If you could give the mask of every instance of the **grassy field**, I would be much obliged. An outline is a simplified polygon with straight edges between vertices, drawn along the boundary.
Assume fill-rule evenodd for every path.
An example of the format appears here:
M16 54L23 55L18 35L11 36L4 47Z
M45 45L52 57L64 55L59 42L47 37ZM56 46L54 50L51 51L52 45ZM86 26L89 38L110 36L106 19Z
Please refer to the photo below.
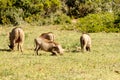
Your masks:
M11 30L14 27L0 27L0 80L120 80L120 33L90 33L90 35L92 39L92 51L83 53L77 50L76 48L80 46L79 39L79 38L81 34L82 33L73 31L60 30L59 26L48 26L44 27L36 26L24 26L23 29L25 33L24 54L16 50L14 51L9 51L8 45L9 43L8 34ZM55 36L55 41L61 44L65 50L64 54L63 56L57 55L59 56L50 56L51 53L42 51L38 51L43 55L36 56L33 50L34 48L34 41L33 43L34 38L38 37L41 33L45 32L49 32L49 31L54 33L56 37Z

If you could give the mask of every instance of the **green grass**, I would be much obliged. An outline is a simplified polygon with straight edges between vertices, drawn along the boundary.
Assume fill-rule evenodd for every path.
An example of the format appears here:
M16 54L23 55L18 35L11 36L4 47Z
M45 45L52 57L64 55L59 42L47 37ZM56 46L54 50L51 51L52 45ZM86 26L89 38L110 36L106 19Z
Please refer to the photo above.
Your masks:
M80 43L79 42L79 38L81 34L80 32L70 31L60 30L59 26L47 26L43 27L35 26L24 26L23 28L25 32L25 33L24 54L16 50L10 52L8 46L9 43L8 34L11 30L14 27L6 27L0 28L0 80L120 80L120 33L90 33L90 35L92 39L92 51L90 52L86 52L84 53L76 51L76 47L79 47ZM43 55L36 56L33 50L34 48L34 44L33 42L34 38L38 37L41 33L45 32L49 32L49 31L53 32L55 35L55 41L61 44L65 50L64 54L63 56L57 55L59 56L50 56L51 53L42 51L38 51Z

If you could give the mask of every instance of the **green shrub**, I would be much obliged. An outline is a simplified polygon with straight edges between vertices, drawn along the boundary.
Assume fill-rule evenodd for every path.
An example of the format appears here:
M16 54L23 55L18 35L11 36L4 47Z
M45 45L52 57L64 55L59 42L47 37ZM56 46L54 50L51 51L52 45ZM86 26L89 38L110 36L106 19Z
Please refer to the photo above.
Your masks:
M87 32L99 32L103 31L108 32L112 31L113 32L117 30L118 29L114 28L114 24L113 23L114 19L114 15L111 13L100 13L98 14L90 14L87 16L83 18L80 18L76 26L76 29L80 30L78 31Z
M42 19L43 23L42 21L43 24L47 24L51 22L50 20L50 22L48 21L50 17L52 13L53 14L57 12L56 11L60 10L61 6L61 1L59 0L11 0L13 1L8 0L4 1L6 0L1 0L0 3L0 24L14 24L12 25L20 24L21 21L25 21L31 24L34 23L38 23L40 21L41 23L40 19ZM44 20L48 19L47 21Z
M118 29L116 32L119 32L120 30L120 12L115 18L114 23L114 27Z
M23 20L22 17L22 10L21 9L13 8L15 7L11 8L7 8L3 10L1 10L0 16L1 14L1 19L0 23L3 24L14 24L12 25L20 24L20 21Z
M98 14L90 14L82 18L79 18L76 24L70 24L64 25L63 24L62 29L69 30L74 30L82 32L120 32L120 27L118 26L120 26L119 22L119 18L116 19L117 24L115 24L115 20L114 22L115 17L113 13L100 13Z
M71 23L71 21L70 17L64 14L60 14L62 15L56 15L54 18L54 24L62 24L67 23Z

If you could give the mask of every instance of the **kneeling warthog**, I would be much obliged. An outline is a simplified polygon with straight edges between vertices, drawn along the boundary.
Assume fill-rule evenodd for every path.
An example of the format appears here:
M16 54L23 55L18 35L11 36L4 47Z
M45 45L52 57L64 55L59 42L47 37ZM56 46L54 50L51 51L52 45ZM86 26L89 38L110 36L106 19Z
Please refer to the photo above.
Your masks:
M56 55L58 52L61 56L63 54L63 50L61 46L61 45L58 44L54 42L41 37L34 39L35 45L35 49L33 50L35 50L37 55L38 55L38 51L39 49L42 50L49 52L53 53L52 54L52 55Z
M11 32L9 34L10 45L9 46L10 49L14 50L15 45L17 44L18 51L20 48L22 53L23 52L23 48L22 47L24 40L24 32L21 28L15 27L17 28L13 28Z
M54 34L51 32L47 32L49 33L43 33L39 36L42 37L51 41L54 41Z
M91 49L90 50L91 46L91 37L87 34L83 33L80 38L81 48L84 53L85 49L86 51L90 51Z

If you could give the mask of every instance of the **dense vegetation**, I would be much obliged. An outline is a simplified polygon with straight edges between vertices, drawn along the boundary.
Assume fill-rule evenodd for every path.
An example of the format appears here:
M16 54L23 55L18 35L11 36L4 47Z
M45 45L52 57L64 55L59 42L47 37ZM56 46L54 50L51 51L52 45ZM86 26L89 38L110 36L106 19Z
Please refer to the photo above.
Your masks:
M24 23L28 23L33 25L37 25L41 26L42 25L47 25L51 24L54 25L58 24L62 24L64 29L72 29L81 31L92 32L98 32L102 31L111 32L120 32L120 1L118 0L79 0L0 0L0 24L2 25L6 25L10 24L15 25L19 25ZM71 21L73 19L77 19L78 21L78 23L76 24L72 24Z

